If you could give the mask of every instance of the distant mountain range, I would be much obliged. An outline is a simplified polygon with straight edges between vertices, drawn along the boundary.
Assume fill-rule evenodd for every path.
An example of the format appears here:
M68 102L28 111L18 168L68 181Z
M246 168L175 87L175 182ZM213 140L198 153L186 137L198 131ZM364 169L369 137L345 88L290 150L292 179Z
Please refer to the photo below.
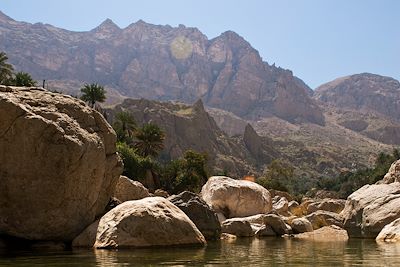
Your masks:
M222 169L227 166L241 174L247 171L259 171L274 158L281 158L291 163L298 171L308 175L335 175L340 171L370 166L378 152L387 151L400 144L400 83L392 78L366 73L340 78L320 86L314 91L290 71L264 62L257 51L244 39L232 31L226 32L210 40L196 28L163 26L154 25L139 21L122 29L108 19L90 32L74 32L58 28L47 24L18 22L0 12L0 51L5 51L16 70L29 72L39 81L46 79L48 87L76 95L84 82L96 82L105 85L109 93L108 100L110 104L117 104L128 98L143 98L155 101L126 100L114 109L130 109L140 121L155 120L175 135L182 135L168 141L166 156L174 158L191 146L205 150L213 156L213 162ZM189 133L176 127L177 120L201 133L201 126L211 132L206 139L200 141L193 132ZM201 99L206 110L198 110L192 114L179 113L192 110L190 106L157 102L173 100L191 104ZM226 132L221 133L218 127Z
M182 25L176 28L169 26L158 26L139 21L121 29L109 19L89 32L72 32L41 23L31 24L15 21L0 12L0 49L9 55L11 63L19 70L29 71L37 80L61 80L69 84L73 81L95 81L115 89L123 96L159 100L178 100L188 103L192 103L201 98L207 106L223 109L248 119L256 119L267 116L276 116L291 121L305 121L320 124L324 123L322 111L308 95L309 88L290 71L275 67L263 62L258 52L244 39L232 31L226 32L215 38L210 40L196 28L188 28Z

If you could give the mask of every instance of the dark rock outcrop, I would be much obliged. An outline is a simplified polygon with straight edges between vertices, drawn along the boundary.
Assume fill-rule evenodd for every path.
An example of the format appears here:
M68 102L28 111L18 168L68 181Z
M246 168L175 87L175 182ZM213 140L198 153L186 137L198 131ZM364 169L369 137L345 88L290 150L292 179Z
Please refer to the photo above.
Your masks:
M185 191L177 195L174 195L168 198L171 202L179 208L190 218L200 231L206 239L219 239L221 232L221 226L216 213L212 211L205 201L200 198L197 194L187 191Z

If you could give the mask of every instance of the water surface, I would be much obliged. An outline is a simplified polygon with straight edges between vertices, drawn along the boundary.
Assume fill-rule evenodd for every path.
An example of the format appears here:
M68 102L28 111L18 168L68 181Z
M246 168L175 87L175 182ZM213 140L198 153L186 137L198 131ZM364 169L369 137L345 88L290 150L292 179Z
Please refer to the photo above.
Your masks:
M127 266L400 266L400 245L377 245L374 240L353 239L347 242L326 242L320 243L308 241L291 240L279 238L265 238L261 239L239 239L232 243L224 242L210 242L205 248L183 247L176 247L144 249L125 249L112 251L104 250L93 250L49 251L12 251L0 251L0 266L54 266L58 267L69 266L102 266L106 267Z

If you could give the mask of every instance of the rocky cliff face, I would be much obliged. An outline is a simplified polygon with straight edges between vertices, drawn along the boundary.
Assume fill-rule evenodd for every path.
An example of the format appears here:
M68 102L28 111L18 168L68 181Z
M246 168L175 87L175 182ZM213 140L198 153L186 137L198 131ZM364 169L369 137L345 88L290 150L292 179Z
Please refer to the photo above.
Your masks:
M364 111L376 112L395 120L400 121L400 82L392 78L368 73L363 73L336 79L328 83L322 85L317 88L313 97L318 100L340 108L354 109Z
M121 29L110 20L106 20L98 27L88 32L72 32L41 23L32 24L15 21L0 13L0 49L8 54L11 62L17 69L31 72L36 79L61 82L81 81L88 82L95 81L115 89L126 96L160 100L177 100L192 103L201 97L206 105L223 109L247 119L256 119L267 116L276 116L292 122L308 122L323 124L324 118L321 110L309 96L309 88L289 71L265 63L254 48L240 36L230 30L209 41L197 28L158 26L139 21Z
M188 105L180 103L162 102L147 100L126 99L123 103L108 111L108 117L112 120L114 113L124 110L131 113L139 125L150 122L157 123L166 133L165 147L160 156L163 159L175 159L182 156L186 150L191 149L200 152L205 152L208 156L209 166L213 172L221 172L225 170L236 177L241 177L245 175L249 172L254 173L261 171L256 164L256 158L246 147L242 138L232 138L219 129L214 120L205 110L201 100L197 101L194 105ZM265 151L259 152L267 154L275 153L272 147L268 147L269 151ZM270 159L265 157L263 162L259 161L261 165L270 163Z

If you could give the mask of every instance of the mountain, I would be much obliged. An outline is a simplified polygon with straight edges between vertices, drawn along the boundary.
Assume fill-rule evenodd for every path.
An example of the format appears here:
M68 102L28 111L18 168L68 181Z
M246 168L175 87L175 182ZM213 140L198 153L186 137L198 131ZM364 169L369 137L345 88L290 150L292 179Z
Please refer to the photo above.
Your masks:
M368 73L363 73L336 79L320 86L316 89L313 97L318 101L335 116L337 123L347 128L360 133L373 139L388 144L400 145L400 82L392 78Z
M210 40L196 28L163 26L149 24L141 20L122 29L109 19L89 32L73 32L42 23L31 24L15 21L0 12L0 51L5 51L16 69L29 72L38 80L46 79L48 89L61 91L76 95L84 82L97 82L104 85L108 91L109 117L121 110L129 110L140 124L151 121L160 125L167 132L166 149L162 153L162 159L173 159L179 157L188 148L209 154L210 168L228 171L237 177L250 173L260 174L271 159L281 159L293 166L297 177L336 176L339 172L372 166L379 152L391 152L393 147L400 144L399 99L399 82L391 78L370 74L360 74L341 78L321 86L314 91L290 71L265 63L257 51L239 35L230 30ZM170 102L176 100L184 103Z
M400 82L392 78L368 73L363 73L336 79L320 86L315 91L314 98L320 101L327 103L336 107L366 111L376 112L393 119L400 121Z
M321 109L310 96L309 87L289 71L264 62L257 51L246 41L234 32L228 31L210 40L197 29L183 26L175 27L154 25L139 21L122 29L108 19L90 32L73 32L42 23L31 24L15 21L0 13L0 50L5 51L16 69L29 72L38 80L46 79L50 87L59 88L72 84L95 81L106 86L115 96L153 99L158 100L177 100L188 103L192 103L201 98L207 106L218 108L231 112L242 118L254 120L265 117L275 116L291 122L308 122L324 125L324 117Z

